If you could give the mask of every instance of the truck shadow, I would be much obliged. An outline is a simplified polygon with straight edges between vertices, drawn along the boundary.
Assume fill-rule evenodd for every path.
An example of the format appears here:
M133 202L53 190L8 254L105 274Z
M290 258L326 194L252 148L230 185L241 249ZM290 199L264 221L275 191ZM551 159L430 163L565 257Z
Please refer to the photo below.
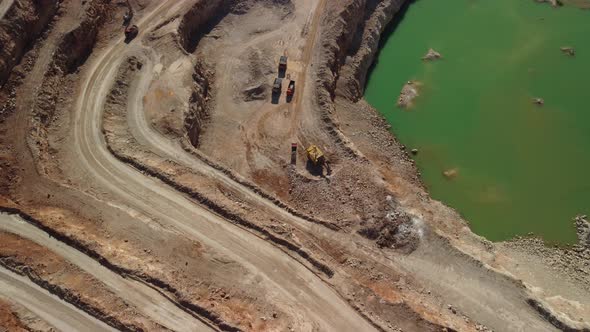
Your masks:
M274 104L278 104L279 102L281 93L279 92L274 92L273 90L271 97L271 103Z

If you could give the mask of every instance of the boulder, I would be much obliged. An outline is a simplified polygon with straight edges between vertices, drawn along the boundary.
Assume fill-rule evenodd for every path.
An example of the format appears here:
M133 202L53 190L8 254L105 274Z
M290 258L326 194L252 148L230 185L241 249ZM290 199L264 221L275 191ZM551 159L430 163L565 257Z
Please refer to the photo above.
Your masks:
M418 89L420 85L418 82L408 81L403 87L398 100L397 105L402 108L407 108L412 106L414 99L420 95Z
M422 57L422 60L428 61L437 60L441 58L443 58L442 57L440 53L431 48L430 48L426 54L426 55Z
M565 54L570 56L574 56L575 54L575 49L572 47L568 46L565 46L560 48L560 50Z

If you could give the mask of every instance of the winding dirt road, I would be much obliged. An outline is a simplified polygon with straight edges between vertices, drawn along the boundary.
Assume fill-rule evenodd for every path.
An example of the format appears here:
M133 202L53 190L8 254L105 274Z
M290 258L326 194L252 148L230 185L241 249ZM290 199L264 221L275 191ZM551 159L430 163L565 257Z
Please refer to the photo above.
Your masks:
M49 324L62 331L116 331L104 323L79 310L72 305L63 301L58 297L41 288L25 277L20 276L4 268L0 267L0 295L9 299L25 307L30 311Z
M473 266L467 257L452 254L452 250L438 251L430 246L422 246L411 255L401 257L393 256L389 259L377 259L382 264L400 269L417 276L424 285L429 285L446 294L448 298L454 305L464 309L470 317L476 317L491 326L502 326L508 330L522 331L524 327L530 326L539 331L550 331L555 329L542 319L524 300L527 294L514 283L492 272L481 274L485 270L480 266ZM143 107L143 97L147 91L151 82L158 77L153 69L156 58L143 58L144 65L136 82L132 84L133 91L130 95L127 107L128 123L135 138L144 146L164 158L168 158L218 181L239 193L256 207L264 210L288 222L292 226L325 238L338 239L337 243L348 243L347 247L352 252L364 251L372 254L373 258L384 257L361 238L346 236L315 225L299 217L293 215L239 183L235 182L225 174L211 167L184 150L177 141L170 140L151 127L147 121ZM501 322L497 318L499 313L502 317ZM459 283L463 287L455 287Z
M382 264L404 270L408 273L416 274L424 284L440 290L448 296L456 306L463 308L472 317L477 317L491 326L501 326L507 329L522 330L528 326L540 331L553 330L553 327L539 317L537 313L525 302L526 293L515 284L492 272L482 275L485 269L480 266L471 266L468 258L460 256L448 256L452 251L438 252L431 247L421 247L421 249L409 256L396 259L378 259ZM177 141L173 141L165 137L151 127L146 118L142 98L147 93L150 83L158 77L154 69L158 57L148 51L149 56L142 57L144 64L137 80L133 83L127 106L128 124L133 135L141 144L162 157L173 160L225 185L265 210L290 222L292 226L331 238L341 237L340 243L348 243L350 251L356 251L360 248L367 253L373 253L373 257L382 256L362 240L357 238L350 238L325 229L321 229L305 220L291 214L244 186L232 180L225 174L211 167L184 150ZM432 257L439 257L435 260L440 264L432 264ZM457 283L463 284L461 288L455 287ZM341 308L348 307L345 303L341 303ZM305 61L312 61L309 54ZM242 259L233 255L233 259ZM498 313L503 317L498 320ZM446 278L439 278L442 274Z
M6 13L14 3L14 0L3 0L1 1L0 2L0 19L3 19Z
M14 215L0 214L0 229L21 236L47 248L79 267L105 284L121 298L128 303L133 305L147 317L174 331L213 331L212 328L180 309L173 303L157 291L139 282L125 278L109 270L93 259L50 236L46 233Z
M103 106L127 46L120 37L103 51L90 66L88 73L82 84L82 88L75 110L75 122L73 146L79 159L77 163L87 171L90 182L111 193L115 201L143 214L153 217L166 227L198 241L216 252L220 253L241 264L250 274L249 278L256 278L267 290L267 296L271 302L281 304L282 308L297 320L297 324L310 330L316 328L325 331L370 331L374 328L353 309L329 286L303 265L259 237L231 224L158 181L146 176L115 158L108 150L101 129ZM146 31L182 5L176 1L166 1L137 23L142 31ZM140 35L130 46L139 42Z

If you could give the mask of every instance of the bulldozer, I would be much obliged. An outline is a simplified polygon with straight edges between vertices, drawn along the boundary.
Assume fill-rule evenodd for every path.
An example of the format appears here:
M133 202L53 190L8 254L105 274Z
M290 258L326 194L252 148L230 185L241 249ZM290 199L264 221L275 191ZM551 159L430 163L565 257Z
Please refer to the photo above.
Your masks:
M327 161L325 156L321 149L316 145L311 144L306 150L307 155L308 159L313 165L313 166L318 167L320 168L325 167L327 171L328 176L329 175L331 174L331 170L329 164L329 162Z
M323 152L317 146L312 144L306 150L308 158L314 165L315 166L323 165L324 161L325 163L325 158Z

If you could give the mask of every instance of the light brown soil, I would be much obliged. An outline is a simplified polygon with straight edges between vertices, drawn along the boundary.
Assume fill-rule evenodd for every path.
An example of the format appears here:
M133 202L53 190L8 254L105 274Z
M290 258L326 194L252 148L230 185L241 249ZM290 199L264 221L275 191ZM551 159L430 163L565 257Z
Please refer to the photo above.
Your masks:
M0 299L0 331L26 332L27 330L24 324L20 320L17 315L13 310L10 304Z
M42 32L27 32L22 60L15 65L0 92L0 170L0 206L5 213L25 220L24 237L0 232L2 261L37 283L69 293L64 299L104 322L140 329L252 331L376 330L389 331L583 330L589 326L588 247L555 250L530 239L495 244L473 234L455 211L430 198L409 155L390 133L386 121L362 99L363 87L382 33L405 2L401 0L253 0L129 1L140 35L125 43L121 25L128 2L92 0L82 3L64 0L50 23L40 22ZM289 56L287 76L297 82L293 99L286 100L287 79L278 98L271 93L280 54ZM314 143L324 151L332 172L307 164L304 149ZM37 231L47 232L67 251L50 251L51 244L29 241ZM126 292L115 291L125 277L141 285ZM296 165L290 164L292 142L298 144ZM146 308L134 306L139 296L147 296ZM88 268L95 261L105 270ZM0 314L10 321L10 308Z
M0 265L18 273L29 276L36 283L56 294L67 299L77 306L92 313L92 315L118 329L143 330L166 330L137 313L137 309L124 302L108 290L106 286L89 275L43 247L13 234L0 231Z

